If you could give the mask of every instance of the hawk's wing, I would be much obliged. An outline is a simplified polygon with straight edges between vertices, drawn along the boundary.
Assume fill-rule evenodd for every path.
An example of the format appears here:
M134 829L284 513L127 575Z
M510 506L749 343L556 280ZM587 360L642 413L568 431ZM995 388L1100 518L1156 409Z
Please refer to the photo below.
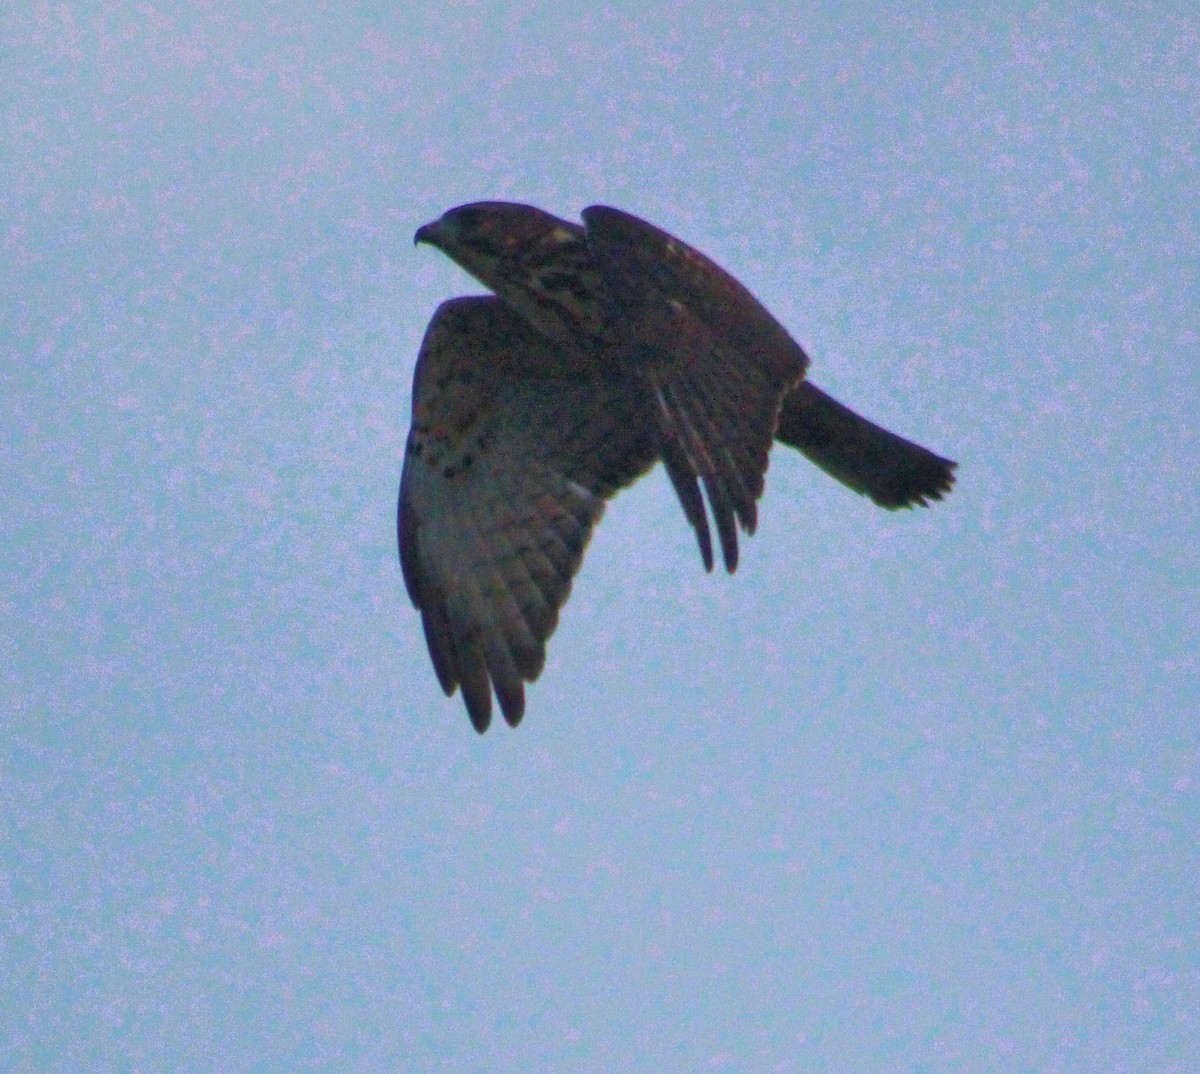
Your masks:
M625 362L642 386L659 432L658 448L688 518L697 534L706 568L712 570L712 547L699 482L703 483L718 532L726 568L732 572L737 564L737 523L752 534L756 524L756 501L760 496L783 397L802 379L808 361L803 351L751 293L707 257L645 221L609 207L594 206L583 211L588 241L615 307L613 322L621 327Z
M524 683L535 680L543 667L545 649L605 499L646 471L655 459L653 443L622 379L566 370L554 347L500 301L490 296L453 299L439 306L427 329L414 374L413 418L400 487L398 531L402 570L410 598L420 611L432 662L443 690L450 696L460 684L473 725L482 733L490 721L493 687L508 724L516 725L524 711Z

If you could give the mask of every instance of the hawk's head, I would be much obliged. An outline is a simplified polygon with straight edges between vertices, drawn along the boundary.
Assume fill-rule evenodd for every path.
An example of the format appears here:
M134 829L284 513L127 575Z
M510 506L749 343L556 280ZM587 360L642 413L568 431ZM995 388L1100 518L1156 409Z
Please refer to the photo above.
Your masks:
M581 226L556 217L532 206L505 202L479 202L453 208L436 220L419 228L414 237L414 243L427 243L440 249L469 273L494 290L499 275L506 275L535 257L556 256L585 245L584 231Z
M413 242L434 245L516 310L545 335L560 342L578 343L580 334L593 337L601 332L603 289L587 245L585 229L580 225L554 216L530 205L504 202L477 202L454 208L416 231Z

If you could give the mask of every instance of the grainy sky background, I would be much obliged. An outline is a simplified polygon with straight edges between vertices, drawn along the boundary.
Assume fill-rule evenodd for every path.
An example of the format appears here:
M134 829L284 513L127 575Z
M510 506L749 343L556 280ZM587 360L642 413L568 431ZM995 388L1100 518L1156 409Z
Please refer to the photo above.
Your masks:
M938 4L61 3L14 2L0 16L0 495L0 966L0 1067L7 1071L317 1071L1190 1072L1200 1069L1200 439L1200 21L1191 4L1013 4L986 15ZM416 349L437 301L477 287L411 232L452 204L485 197L527 200L569 216L593 201L629 208L690 240L740 276L814 354L814 379L858 409L961 461L958 490L936 509L889 516L782 449L774 453L759 527L734 578L703 575L693 538L660 472L614 502L594 541L521 728L474 735L459 701L441 698L395 559L394 506Z

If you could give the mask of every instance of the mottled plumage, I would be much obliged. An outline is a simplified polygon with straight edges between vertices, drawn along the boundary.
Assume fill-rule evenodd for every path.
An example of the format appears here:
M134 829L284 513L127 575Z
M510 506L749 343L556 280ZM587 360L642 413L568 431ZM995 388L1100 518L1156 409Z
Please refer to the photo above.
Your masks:
M605 500L662 460L698 541L706 570L713 566L710 512L727 571L737 568L737 528L753 533L771 445L776 438L800 450L834 477L888 509L939 499L951 487L953 463L868 422L802 379L809 361L801 348L744 287L703 255L637 217L603 206L584 210L582 227L527 206L493 202L458 207L418 231L415 239L437 246L495 293L443 302L430 321L414 375L413 418L401 483L398 524L401 565L409 595L420 611L435 672L447 696L461 686L472 723L481 733L490 723L493 690L508 723L515 726L524 714L524 684L538 678L546 647Z

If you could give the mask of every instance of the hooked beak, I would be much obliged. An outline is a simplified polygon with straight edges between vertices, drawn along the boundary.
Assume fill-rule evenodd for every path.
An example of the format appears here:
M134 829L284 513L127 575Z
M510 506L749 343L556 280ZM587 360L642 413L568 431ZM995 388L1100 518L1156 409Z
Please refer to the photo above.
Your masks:
M439 219L421 227L414 233L414 245L424 243L436 246L440 245L438 240L442 230L441 227L442 221Z

